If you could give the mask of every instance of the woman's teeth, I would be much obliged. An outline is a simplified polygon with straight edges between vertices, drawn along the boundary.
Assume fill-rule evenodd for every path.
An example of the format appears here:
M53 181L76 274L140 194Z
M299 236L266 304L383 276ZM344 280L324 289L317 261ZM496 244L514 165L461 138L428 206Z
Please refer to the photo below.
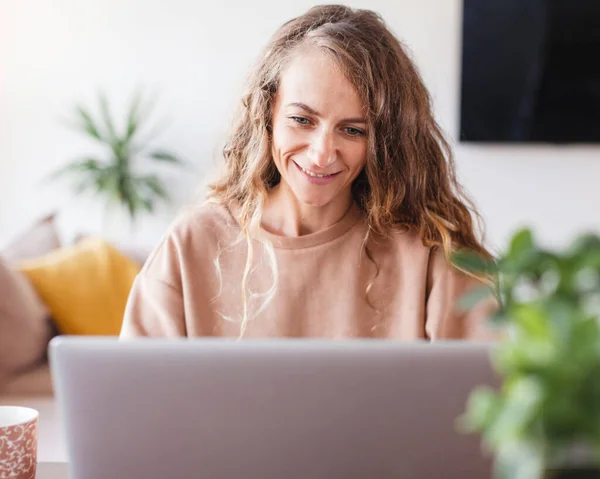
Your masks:
M310 171L305 169L300 166L300 167L304 173L305 172L308 175L312 177L316 177L321 178L331 176L334 174L320 174L314 173Z

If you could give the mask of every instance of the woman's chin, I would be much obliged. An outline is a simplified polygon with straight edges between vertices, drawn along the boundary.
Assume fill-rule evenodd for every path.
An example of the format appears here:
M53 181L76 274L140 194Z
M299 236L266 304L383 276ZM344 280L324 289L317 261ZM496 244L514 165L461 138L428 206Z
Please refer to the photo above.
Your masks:
M330 203L330 201L323 200L317 199L312 199L311 198L307 199L299 200L303 203L309 206L317 208L319 207L323 207Z
M298 201L304 204L314 207L322 207L330 203L333 199L332 194L324 191L320 192L298 191L297 189L293 191L295 196Z

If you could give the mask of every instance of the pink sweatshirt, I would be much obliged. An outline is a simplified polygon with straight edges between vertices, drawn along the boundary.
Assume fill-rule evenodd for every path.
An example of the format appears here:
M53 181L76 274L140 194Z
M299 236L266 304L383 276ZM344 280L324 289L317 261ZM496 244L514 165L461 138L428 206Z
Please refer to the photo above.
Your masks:
M355 204L340 221L325 230L299 237L282 237L260 230L253 239L255 258L248 283L252 292L247 303L250 315L244 338L298 337L317 338L390 338L406 340L456 338L489 339L493 337L485 324L495 304L491 298L466 314L455 308L458 298L480 283L456 270L448 264L441 250L425 247L416 233L399 231L387 239L370 240L368 247L375 264L360 251L367 227L362 213ZM240 227L231 212L223 205L207 204L189 211L177 220L152 254L135 280L126 310L121 337L150 336L176 337L213 336L239 337L243 307L241 283L248 251L246 239L239 241ZM264 239L273 243L278 275L275 293L268 302L263 295L274 285L273 271L263 244ZM371 281L371 286L367 298L366 289Z

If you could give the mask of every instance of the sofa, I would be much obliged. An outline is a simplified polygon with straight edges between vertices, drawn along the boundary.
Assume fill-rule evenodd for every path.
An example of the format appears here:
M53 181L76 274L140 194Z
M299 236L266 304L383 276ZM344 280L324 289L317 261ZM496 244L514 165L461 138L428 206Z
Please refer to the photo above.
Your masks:
M0 405L22 405L39 410L38 460L45 462L61 462L68 459L59 411L57 407L47 355L48 345L52 338L61 334L117 335L131 283L148 255L148 250L109 243L99 238L81 236L69 245L61 244L56 225L56 215L52 214L39 219L0 248ZM117 296L118 300L104 301L105 295Z

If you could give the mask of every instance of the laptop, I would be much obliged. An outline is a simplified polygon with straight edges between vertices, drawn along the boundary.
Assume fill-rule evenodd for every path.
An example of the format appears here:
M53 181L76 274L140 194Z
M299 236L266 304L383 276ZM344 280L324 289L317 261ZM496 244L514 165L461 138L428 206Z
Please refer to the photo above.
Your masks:
M427 343L378 340L318 340L140 339L124 341L113 338L83 337L57 337L50 344L50 359L59 410L64 422L70 476L76 479L159 479L170 478L249 479L482 478L491 477L491 459L483 454L479 436L457 433L456 418L464 412L468 394L476 385L499 385L489 361L490 344L457 341Z

